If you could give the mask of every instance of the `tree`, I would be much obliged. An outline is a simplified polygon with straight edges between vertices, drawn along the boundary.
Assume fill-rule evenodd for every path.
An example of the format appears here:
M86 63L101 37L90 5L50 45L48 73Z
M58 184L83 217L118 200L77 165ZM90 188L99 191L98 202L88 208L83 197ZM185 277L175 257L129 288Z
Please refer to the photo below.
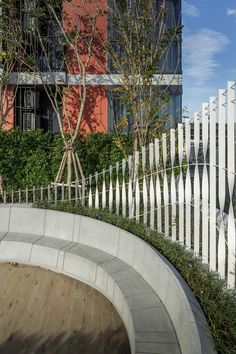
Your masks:
M109 9L109 14L112 19L112 31L107 46L108 52L111 58L111 72L119 74L120 78L120 82L117 88L118 95L126 107L133 120L134 150L141 146L145 146L157 133L163 125L164 116L163 111L169 99L168 90L169 84L165 84L165 88L160 88L161 80L166 69L168 59L169 51L175 47L176 52L175 65L172 69L173 74L177 73L179 69L181 47L180 46L180 34L181 28L179 19L174 23L173 8L168 7L165 0L161 0L158 2L151 0L134 0L130 1L126 0L113 0ZM125 117L125 123L127 123L127 117Z
M4 6L9 6L14 16L14 21L10 18L6 21L0 32L5 34L2 43L11 43L0 53L8 59L3 61L6 66L3 70L4 76L2 92L6 89L12 72L16 70L15 60L18 64L18 71L27 71L35 83L43 85L57 118L64 146L64 153L55 182L61 182L66 174L68 184L74 178L79 179L84 176L75 144L86 110L90 103L91 99L90 85L87 77L89 73L118 73L120 80L118 87L122 93L120 97L133 117L134 149L145 144L160 128L161 108L168 100L167 88L162 90L154 83L157 73L161 76L165 69L165 63L168 49L175 43L179 44L179 33L181 28L178 24L174 26L168 23L169 10L165 5L165 0L161 0L158 9L154 5L154 0L131 0L113 0L107 10L107 1L103 0L98 4L96 0L67 1L57 0L30 0L24 1L23 14L26 18L27 29L22 28L22 16L16 11L19 1L3 0ZM61 44L62 49L60 53L60 70L66 74L61 77L52 64L52 55L56 54L50 49L53 41ZM112 18L112 31L107 39L105 31L100 25L102 17ZM7 31L7 24L11 26L13 21L16 27L15 31ZM73 113L68 109L72 102L76 109ZM39 59L43 55L44 61L44 69ZM52 35L45 34L45 27ZM109 55L111 64L108 69L108 57ZM5 106L1 99L1 107ZM65 134L65 126L68 134Z
M7 118L10 112L13 108L13 103L17 90L17 85L15 85L15 88L9 86L9 80L13 72L20 69L21 63L20 59L22 54L21 45L22 41L21 30L15 9L12 5L12 1L8 0L0 1L0 128L3 124L7 125Z
M105 35L99 27L99 22L105 14L105 3L101 2L98 7L96 0L83 0L78 3L74 0L62 3L62 0L42 0L39 7L32 10L30 16L35 17L35 39L30 36L32 49L34 48L32 57L27 59L34 74L39 77L49 98L57 117L64 146L64 153L55 181L57 183L61 182L66 171L67 173L67 183L71 183L72 178L81 179L84 175L76 147L76 140L80 131L81 123L84 117L86 107L90 98L89 84L87 81L87 75L91 72L99 72L106 64L105 55L101 55L102 46L100 41ZM61 43L63 47L61 55L61 65L62 71L66 72L66 78L60 79L52 66L52 62L50 59L52 52L48 51L48 44L51 40L55 40ZM47 23L54 32L55 38L45 37L42 29ZM39 47L44 59L46 67L43 73L38 59L39 53ZM71 112L68 107L74 106L74 112ZM76 79L76 83L72 81L72 75ZM37 46L32 43L37 39ZM62 113L62 108L59 102L63 105L63 116ZM65 134L65 126L68 134Z
M8 116L11 110L13 110L13 104L17 90L17 84L14 88L9 86L9 80L12 74L16 69L20 67L20 60L21 54L19 42L20 44L22 40L21 32L17 18L16 13L13 8L11 0L0 0L0 129L4 124L7 129L8 127ZM0 194L3 194L3 179L0 173Z
M76 142L85 113L85 108L91 104L91 93L87 79L88 73L99 73L105 70L106 64L106 56L101 41L105 35L100 25L102 17L106 15L106 1L101 1L98 5L96 0L82 0L78 2L74 0L67 1L57 0L28 0L23 2L6 0L2 0L2 7L6 16L2 17L0 32L2 44L0 54L2 64L0 88L1 100L1 111L7 116L6 105L3 98L7 98L7 93L9 89L9 80L13 72L19 73L14 77L19 78L20 71L28 74L29 81L43 86L56 115L60 132L64 146L63 157L55 181L56 183L61 182L66 174L68 184L74 179L81 179L84 175L80 162L79 155L76 149ZM60 68L54 68L52 59L56 54L53 44L61 45L60 56ZM74 112L70 112L69 106L74 108ZM16 95L17 89L17 84L13 93ZM8 31L9 26L15 30ZM59 75L62 71L66 75ZM43 67L40 59L43 58ZM74 77L76 82L72 81Z

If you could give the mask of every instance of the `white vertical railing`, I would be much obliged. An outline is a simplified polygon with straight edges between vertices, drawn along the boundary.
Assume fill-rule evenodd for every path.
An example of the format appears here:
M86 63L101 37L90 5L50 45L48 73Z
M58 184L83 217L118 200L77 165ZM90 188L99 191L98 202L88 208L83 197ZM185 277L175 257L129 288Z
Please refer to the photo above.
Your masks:
M143 207L143 220L144 224L147 224L147 220L148 204L148 193L147 189L146 172L146 147L142 147L142 165L143 183L142 191Z
M209 177L210 181L209 190L210 206L209 217L210 221L209 238L209 265L211 270L216 271L216 244L217 240L216 217L216 197L217 191L216 168L217 158L216 152L222 150L219 149L220 145L220 123L218 126L218 147L216 141L216 98L211 96L209 104L209 123L210 127L209 144ZM223 107L223 102L220 101L222 97L220 94L219 99L219 107ZM221 117L220 122L223 118L219 115ZM220 187L218 190L220 191Z
M220 212L219 229L218 243L217 252L217 261L219 274L224 277L225 271L225 227L223 218L225 205L226 191L225 169L226 165L225 135L226 123L226 101L225 90L219 90L219 96L218 100L219 108L219 113L218 120L219 118L218 137L218 166L219 164L218 173L218 177L219 181L218 186L218 196ZM212 259L210 259L210 268L215 271L217 269L216 262L213 258L216 252L216 238L211 237L211 245L210 252L211 250ZM215 111L213 105L213 99L212 102L211 107L213 119L215 118ZM215 192L212 185L211 197L214 198ZM213 149L216 149L212 145L211 149L213 154ZM216 212L212 210L212 214Z
M191 183L190 170L190 166L191 142L191 128L190 124L187 123L185 126L185 146L186 152L187 168L185 180L185 218L186 222L185 227L185 234L186 246L189 250L191 247L192 242L191 237L192 234L191 229L191 202L192 190Z
M134 163L135 167L134 186L133 188L135 189L135 207L136 221L139 221L140 215L140 195L139 180L138 175L139 177L139 153L137 150L135 154L135 159Z
M155 193L153 176L154 160L154 147L153 143L150 143L149 146L149 156L150 174L149 195L150 211L150 228L153 229L154 229L155 225Z
M235 137L234 130L236 117L235 112L236 112L235 105L236 105L235 100L236 97L235 92L236 87L234 82L230 81L227 87L227 170L228 190L229 194L228 231L228 281L229 285L233 286L235 282L235 260L236 262L235 253L236 250L235 245L235 220L233 206L233 197L235 177Z
M88 202L88 206L91 208L93 206L92 195L92 175L90 175L89 178L89 189Z
M128 186L128 202L129 218L133 218L134 214L134 210L133 195L133 191L132 174L132 160L134 158L130 155L129 154L128 163L128 179L129 177Z
M102 171L74 183L57 185L53 184L46 187L21 189L16 191L4 192L0 197L2 203L31 203L39 201L55 203L69 201L79 203L84 207L106 208L110 211L143 223L178 242L193 250L196 255L202 257L203 262L209 264L210 269L218 272L221 277L227 280L228 286L235 287L235 253L236 249L235 216L235 125L236 120L235 83L229 82L226 90L219 90L218 97L210 97L209 104L203 103L201 113L194 114L194 121L178 125L177 129L171 129L169 133L162 134L146 147L142 147L140 152L136 151L126 159Z
M198 158L200 139L200 129L199 116L195 113L194 120L194 150L195 158L194 179L194 190L193 194L194 198L194 250L197 256L198 254L199 256L200 244L200 186L199 173Z
M109 185L109 210L112 211L113 205L113 185L112 170L112 166L110 166L109 169L110 184Z
M183 156L184 147L183 132L183 126L182 124L178 124L178 150L179 168L180 174L179 172L178 187L178 202L179 214L178 219L179 226L178 231L179 235L178 239L180 243L184 244L184 185L182 168Z
M170 131L170 148L171 168L171 227L172 225L171 236L173 241L176 241L176 188L175 173L174 169L175 157L175 144L176 142L175 131L176 130L172 129Z
M106 206L106 181L105 174L105 170L104 168L102 175L103 175L102 190L102 208L104 209Z
M157 230L160 232L162 232L162 211L161 209L162 205L161 186L159 172L160 153L159 148L159 140L157 139L155 139L155 157L156 175L156 183L155 190L156 196L157 214Z
M117 162L116 165L116 214L119 214L120 202L120 192L119 177L119 162Z
M167 147L166 134L163 134L162 137L162 143L163 163L163 167L164 171L163 176L163 192L164 212L164 234L167 236L169 236L169 192L168 183L166 166L167 162Z
M202 194L201 198L202 202L202 227L201 231L202 235L201 239L202 249L202 258L204 263L208 263L209 238L209 215L208 217L209 211L209 181L208 176L207 163L206 158L207 160L208 142L208 128L209 130L208 121L208 110L209 108L207 103L202 104L202 140L203 160L202 183Z
M126 165L126 161L124 158L122 161L122 213L125 218L126 216L127 200L126 196L125 179Z
M95 208L98 209L99 207L99 199L98 184L98 172L96 172L95 175Z

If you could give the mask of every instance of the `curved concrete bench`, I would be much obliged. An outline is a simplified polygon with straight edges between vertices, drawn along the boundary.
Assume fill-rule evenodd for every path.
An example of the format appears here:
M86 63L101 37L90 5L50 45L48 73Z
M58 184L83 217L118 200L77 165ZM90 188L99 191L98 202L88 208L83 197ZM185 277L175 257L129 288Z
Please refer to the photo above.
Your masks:
M15 261L43 266L81 280L95 288L102 293L111 301L118 311L126 327L129 338L132 353L165 353L200 354L215 353L205 318L197 302L189 288L174 268L155 250L143 241L131 234L112 225L93 219L77 215L47 210L10 207L0 207L0 261Z

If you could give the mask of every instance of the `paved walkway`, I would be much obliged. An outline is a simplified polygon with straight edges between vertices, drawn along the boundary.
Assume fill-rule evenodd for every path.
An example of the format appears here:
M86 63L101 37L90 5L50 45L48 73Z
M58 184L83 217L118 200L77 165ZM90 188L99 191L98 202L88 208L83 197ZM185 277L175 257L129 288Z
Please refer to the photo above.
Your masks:
M130 354L128 338L125 329L117 312L111 303L103 296L95 290L88 286L71 278L36 267L24 266L13 263L9 264L0 264L0 354L55 354Z

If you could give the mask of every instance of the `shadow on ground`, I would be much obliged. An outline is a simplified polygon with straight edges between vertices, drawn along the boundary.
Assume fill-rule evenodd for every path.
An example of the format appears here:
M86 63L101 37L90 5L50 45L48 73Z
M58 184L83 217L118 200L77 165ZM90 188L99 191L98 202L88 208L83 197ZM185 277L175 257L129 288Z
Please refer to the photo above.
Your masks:
M130 354L129 343L121 337L123 329L120 328L116 330L109 329L107 332L100 336L94 336L93 333L81 334L77 331L74 331L69 337L68 334L62 333L56 336L45 337L35 334L28 336L24 336L19 332L12 333L6 341L0 344L0 354Z

